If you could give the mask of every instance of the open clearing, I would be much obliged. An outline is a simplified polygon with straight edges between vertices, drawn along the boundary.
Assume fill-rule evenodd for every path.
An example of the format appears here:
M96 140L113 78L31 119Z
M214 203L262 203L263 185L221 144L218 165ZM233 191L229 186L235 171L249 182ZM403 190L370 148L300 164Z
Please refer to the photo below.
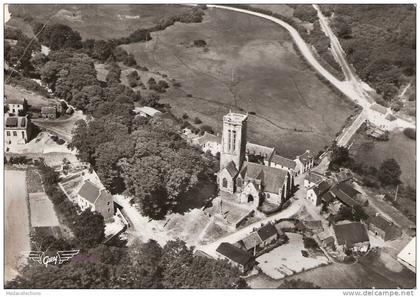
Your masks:
M26 14L31 15L35 20L44 22L50 17L50 23L59 23L67 25L78 31L83 39L107 39L124 37L138 29L149 28L157 24L164 18L181 14L191 9L191 7L178 5L130 5L126 4L122 5L67 5L63 4L17 5L12 4L8 6L13 18L7 23L33 34L27 27L27 23L23 21L21 17Z
M303 257L301 251L305 249L303 243L302 235L294 233L285 233L289 238L289 242L276 248L269 252L264 254L256 259L259 263L259 266L264 273L275 279L280 279L309 269L328 264L328 260L325 256Z
M171 88L163 97L163 101L171 105L175 114L180 117L185 111L191 118L198 116L204 124L208 124L221 132L222 117L229 109L255 112L257 115L250 115L248 127L249 140L266 145L274 146L285 156L292 157L308 148L316 151L322 148L333 139L342 126L346 118L352 113L353 107L349 102L341 98L317 78L316 74L307 66L294 50L291 38L282 27L256 17L236 13L232 18L232 12L215 9L207 9L203 22L198 24L184 24L178 23L162 31L153 33L151 42L135 43L122 46L128 51L134 54L139 65L148 67L152 71L164 73L181 83L181 88ZM192 46L193 40L202 39L208 44L207 49Z
M59 222L54 210L54 206L48 197L44 192L39 192L37 193L29 193L29 197L31 216L31 223L32 227L48 227L59 226Z
M28 210L26 200L26 192L25 171L9 170L5 170L5 205L5 224L4 228L5 232L5 281L10 280L16 276L19 268L27 262L27 253L30 249L29 235L30 229L28 219Z
M399 130L390 133L388 141L376 141L362 134L358 133L351 148L351 151L357 161L379 168L383 161L390 158L394 158L399 163L402 172L401 177L402 182L407 184L414 188L416 187L416 141L408 138Z

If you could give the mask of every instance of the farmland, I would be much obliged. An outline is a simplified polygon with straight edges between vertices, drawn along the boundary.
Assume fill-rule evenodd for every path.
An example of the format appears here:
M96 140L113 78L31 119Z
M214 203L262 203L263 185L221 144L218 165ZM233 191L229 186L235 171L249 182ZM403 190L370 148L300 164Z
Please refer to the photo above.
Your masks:
M352 111L352 105L334 93L331 89L318 79L316 75L297 54L293 47L293 42L285 30L271 23L252 16L238 14L232 19L232 13L216 9L208 9L202 23L196 24L183 24L177 23L163 31L152 33L152 40L145 43L136 43L122 46L129 52L134 54L139 65L148 67L152 71L164 73L182 84L180 88L172 88L162 96L164 102L170 104L174 113L179 117L185 112L192 118L197 116L206 124L211 125L217 132L221 132L221 117L230 109L250 113L248 129L249 140L261 144L275 146L279 152L291 158L307 149L319 150L332 140ZM194 40L205 40L208 45L204 48L193 46Z

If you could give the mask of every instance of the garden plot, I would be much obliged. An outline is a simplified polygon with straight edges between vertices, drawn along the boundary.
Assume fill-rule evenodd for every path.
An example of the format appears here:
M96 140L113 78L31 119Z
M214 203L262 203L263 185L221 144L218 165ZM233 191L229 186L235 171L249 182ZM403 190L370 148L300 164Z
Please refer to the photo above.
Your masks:
M54 210L54 206L48 197L43 191L38 193L29 193L29 199L31 218L31 223L32 227L51 227L60 225L58 219Z
M290 238L288 243L278 247L267 253L257 258L258 265L265 274L274 279L279 279L321 266L329 263L327 258L323 255L308 257L303 257L301 251L305 250L302 235L294 233L285 233Z

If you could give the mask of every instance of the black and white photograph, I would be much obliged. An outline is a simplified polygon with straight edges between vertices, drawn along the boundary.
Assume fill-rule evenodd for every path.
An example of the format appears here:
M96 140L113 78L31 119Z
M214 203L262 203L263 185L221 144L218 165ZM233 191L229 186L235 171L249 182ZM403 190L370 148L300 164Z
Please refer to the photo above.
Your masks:
M148 289L202 289L208 294L231 294L210 289L256 289L254 294L389 296L416 296L416 2L270 3L85 2L63 3L49 1L38 3L3 2L3 155L3 294L58 296L65 288L68 296L100 294L96 289L112 290L111 296L127 296L152 293Z

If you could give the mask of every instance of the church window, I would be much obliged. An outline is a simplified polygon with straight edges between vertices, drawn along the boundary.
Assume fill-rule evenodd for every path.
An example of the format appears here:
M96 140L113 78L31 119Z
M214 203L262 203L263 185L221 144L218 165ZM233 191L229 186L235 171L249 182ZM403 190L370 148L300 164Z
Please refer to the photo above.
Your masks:
M228 151L231 151L231 134L232 130L229 129L228 132Z
M227 188L227 179L225 178L223 178L222 183L222 187Z
M233 149L231 150L235 151L236 147L236 132L238 132L234 130L232 131L233 133L233 138L232 145Z

